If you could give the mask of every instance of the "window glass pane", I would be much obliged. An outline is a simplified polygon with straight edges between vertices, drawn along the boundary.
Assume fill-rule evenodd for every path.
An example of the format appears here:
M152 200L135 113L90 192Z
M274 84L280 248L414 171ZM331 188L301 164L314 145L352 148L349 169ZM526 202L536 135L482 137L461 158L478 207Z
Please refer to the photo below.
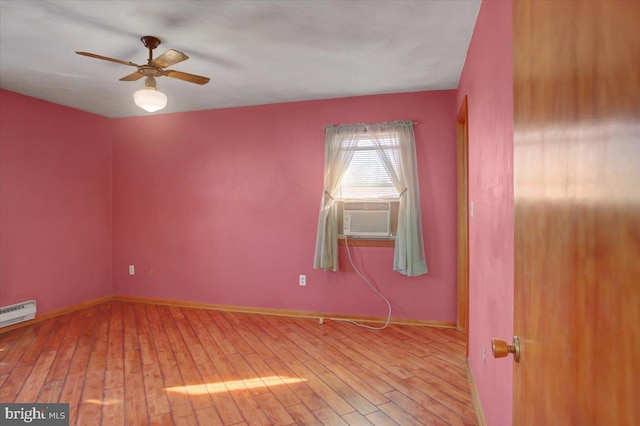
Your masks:
M348 199L397 198L399 195L393 184L376 151L372 141L364 138L359 142L350 164L340 184L340 198ZM389 148L385 150L388 156L395 165L396 157L395 148Z

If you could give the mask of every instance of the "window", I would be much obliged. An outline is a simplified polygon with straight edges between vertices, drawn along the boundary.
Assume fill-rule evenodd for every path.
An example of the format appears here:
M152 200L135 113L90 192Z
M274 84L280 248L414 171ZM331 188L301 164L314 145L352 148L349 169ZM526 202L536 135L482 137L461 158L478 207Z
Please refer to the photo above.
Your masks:
M391 235L395 233L394 270L412 276L428 273L423 244L413 122L399 121L391 123L369 124L358 124L326 127L324 185L318 224L313 268L338 271L338 234L342 234L345 220L353 225L352 216L346 215L344 206L351 200L361 200L350 205L366 206L366 200L373 200L371 211L379 217L380 205L389 202L393 207Z
M388 220L388 232L385 236L378 232L369 232L363 231L364 236L359 238L378 239L388 239L395 236L397 227L399 200L399 193L394 184L390 175L382 161L380 152L389 159L395 171L398 167L399 147L394 142L394 138L397 138L394 132L378 135L379 141L374 140L370 134L366 132L358 136L354 146L346 149L352 150L352 156L346 170L339 183L336 201L338 220L338 235L345 235L345 201L349 205L350 200L363 200L372 201L383 200L388 202L389 211ZM365 218L369 216L381 216L374 211L380 206L373 202L369 204L373 211L364 213L353 218ZM367 209L369 207L360 205L359 208ZM347 212L348 219L352 216ZM351 228L347 225L347 232Z
M349 148L353 151L353 155L346 171L340 181L338 192L338 198L343 199L398 199L399 195L390 176L381 160L375 141L365 132L358 139L355 147ZM390 159L395 170L398 166L398 146L392 144L393 134L387 134L382 141L382 149L385 155Z

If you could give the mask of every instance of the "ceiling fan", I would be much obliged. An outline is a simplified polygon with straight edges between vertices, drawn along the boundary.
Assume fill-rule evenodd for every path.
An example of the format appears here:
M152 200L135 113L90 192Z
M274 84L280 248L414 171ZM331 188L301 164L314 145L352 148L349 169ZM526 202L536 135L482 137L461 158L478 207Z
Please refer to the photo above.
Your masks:
M174 70L164 69L168 67L190 58L180 51L170 49L156 58L153 58L153 50L157 48L161 42L159 39L153 36L142 36L141 40L144 46L148 48L149 53L147 64L139 65L134 63L108 57L87 52L76 51L77 54L89 57L130 66L137 67L136 71L119 79L121 81L136 81L145 76L145 88L134 93L134 97L136 104L146 110L151 112L159 110L166 106L166 95L157 90L155 78L165 76L201 85L207 84L211 78Z

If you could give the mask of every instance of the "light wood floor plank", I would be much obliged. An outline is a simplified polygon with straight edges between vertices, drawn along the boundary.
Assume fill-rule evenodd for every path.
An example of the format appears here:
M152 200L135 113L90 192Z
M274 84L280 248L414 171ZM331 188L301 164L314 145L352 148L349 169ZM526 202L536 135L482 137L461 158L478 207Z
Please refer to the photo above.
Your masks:
M377 412L367 415L366 417L370 422L376 426L402 426L397 423L383 412L378 410Z
M423 381L427 385L431 388L440 390L444 394L440 396L447 399L450 397L456 400L464 406L473 410L473 403L470 397L470 391L468 381L465 383L461 380L447 380L440 377L438 375L421 368L413 370L416 377Z
M39 396L35 402L41 403L52 402L58 402L61 391L64 384L64 380L57 380L44 383L44 384L40 390ZM0 381L0 387L1 385L1 379Z
M164 385L160 368L158 364L151 364L143 366L143 378L145 394L147 399L147 406L150 416L155 416L170 413L170 405L164 389Z
M330 371L325 368L322 364L317 361L310 361L304 364L313 371L328 385L346 401L360 413L365 415L376 411L377 408L348 384Z
M386 396L398 406L417 419L421 419L426 424L433 426L445 426L448 424L436 415L425 408L415 401L398 391L393 391L386 394Z
M303 404L299 404L287 408L289 413L295 420L296 424L310 426L322 426L322 422Z
M242 415L250 425L268 425L270 424L268 419L256 401L253 395L246 389L238 389L231 393Z
M48 371L54 360L57 353L54 351L49 351L41 353L25 382L20 392L15 399L18 401L35 401L40 393L40 389L43 387Z
M417 377L413 377L405 380L410 384L435 400L441 401L441 404L445 406L462 417L465 422L472 421L475 414L470 403L462 403L450 395L441 388L437 386L434 386Z
M314 411L315 416L325 425L340 426L348 426L348 424L334 411L329 407L326 407L321 409Z
M397 390L437 416L450 425L461 425L465 424L465 419L445 405L448 401L439 401L428 394L430 389L424 389L416 386L407 379L400 379L391 375L387 375L384 379L394 384ZM391 399L390 394L384 394Z
M254 398L270 422L270 424L277 425L286 425L295 424L295 421L285 408L270 391L256 396Z
M266 361L268 365L272 368L276 375L289 382L286 386L288 386L304 404L309 410L314 410L325 407L327 406L326 402L307 384L308 378L304 377L299 377L284 363L279 359L274 358ZM301 382L297 382L297 380L301 380Z
M102 410L103 414L102 421L104 425L125 425L124 414L124 387L122 386L107 389L105 389ZM70 424L74 424L73 420Z
M246 354L245 358L248 364L251 365L257 376L261 378L265 385L284 407L289 407L295 405L300 404L301 400L286 386L286 382L274 372L258 354Z
M191 404L184 404L172 408L172 413L173 421L175 425L197 426L199 423L196 414L192 408ZM131 422L126 424L132 424Z
M69 417L75 424L82 424L77 422L77 414L78 408L81 402L81 394L83 385L84 377L80 378L73 378L71 377L66 380L60 395L58 402L69 403Z
M198 421L200 425L224 426L224 423L220 417L217 411L214 407L204 409L200 410L196 410L196 416Z
M386 414L390 418L400 425L405 426L422 426L425 424L418 420L409 413L397 405L393 402L388 402L390 403L383 404L379 406L380 410Z
M356 410L351 405L327 384L315 373L302 363L298 362L293 362L289 365L298 377L304 377L307 381L306 383L323 399L325 403L335 411L339 415L345 414Z
M349 426L369 426L374 425L369 421L361 414L357 412L354 412L343 415L342 418Z
M387 398L371 386L356 373L354 374L349 367L349 364L345 365L339 364L333 364L326 367L330 370L338 377L347 383L372 404L379 405L388 402ZM389 390L387 387L385 392Z
M432 374L439 377L448 382L458 387L466 392L470 391L468 378L467 375L466 370L462 370L449 364L434 356L424 357L423 360L425 367L422 367L427 374Z

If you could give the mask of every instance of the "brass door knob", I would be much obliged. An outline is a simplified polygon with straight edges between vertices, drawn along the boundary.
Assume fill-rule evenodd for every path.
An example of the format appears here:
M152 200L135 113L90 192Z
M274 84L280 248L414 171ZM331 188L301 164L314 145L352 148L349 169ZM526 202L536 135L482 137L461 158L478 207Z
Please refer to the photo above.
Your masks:
M518 336L514 336L513 340L513 344L507 344L504 340L493 338L492 341L492 352L494 357L499 358L506 357L511 352L514 356L514 360L519 363L520 353L520 345Z

